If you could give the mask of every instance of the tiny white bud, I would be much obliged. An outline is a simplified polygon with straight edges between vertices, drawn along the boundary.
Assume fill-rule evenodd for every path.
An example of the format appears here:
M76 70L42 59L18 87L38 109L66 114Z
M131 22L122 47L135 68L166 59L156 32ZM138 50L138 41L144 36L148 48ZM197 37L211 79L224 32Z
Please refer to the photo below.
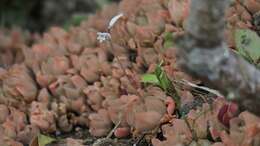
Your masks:
M103 32L97 32L97 40L101 43L110 39L111 39L111 35L109 33Z
M121 13L117 15L112 18L109 23L108 28L109 29L111 29L114 25L123 15L123 13Z

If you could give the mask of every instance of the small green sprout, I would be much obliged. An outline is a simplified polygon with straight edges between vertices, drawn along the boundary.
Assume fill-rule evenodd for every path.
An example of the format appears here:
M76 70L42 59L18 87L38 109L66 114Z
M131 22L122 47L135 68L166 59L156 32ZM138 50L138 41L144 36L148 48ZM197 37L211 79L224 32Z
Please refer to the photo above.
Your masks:
M162 67L163 61L159 64L158 64L156 68L154 73L152 74L144 74L142 77L142 82L146 84L152 84L157 86L161 88L170 96L174 99L177 105L178 108L180 104L180 97L179 97L175 88L171 81L165 72Z
M56 139L50 137L42 134L39 134L37 138L38 138L38 145L41 146L46 146L46 145L51 143L55 141Z

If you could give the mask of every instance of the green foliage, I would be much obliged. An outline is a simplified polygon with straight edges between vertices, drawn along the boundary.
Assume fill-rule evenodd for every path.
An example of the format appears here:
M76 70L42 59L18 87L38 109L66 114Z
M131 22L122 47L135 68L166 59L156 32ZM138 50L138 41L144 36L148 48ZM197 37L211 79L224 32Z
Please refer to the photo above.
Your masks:
M161 66L162 64L161 62L156 68L154 73L152 74L144 74L142 77L142 82L144 83L148 83L156 85L163 89L163 90L167 92L168 89L172 87L173 87L171 80L170 80L167 75L163 70Z
M163 89L166 93L174 99L177 105L178 108L180 104L180 98L177 93L175 88L171 81L165 72L161 67L163 63L162 61L156 68L154 73L152 74L144 74L142 77L142 81L143 83L147 83L152 84L158 86Z
M38 136L38 145L41 146L46 146L46 145L51 143L52 142L56 140L57 139L51 138L51 137L40 134Z
M159 85L159 81L156 75L154 74L144 74L142 77L142 81L143 83L147 83L152 84Z
M157 65L155 72L155 74L159 82L159 86L165 91L167 91L170 87L171 89L172 84L171 80L167 77L167 75L163 70L161 66L162 65Z
M260 38L257 34L257 33L251 30L247 29L237 29L235 33L235 40L236 46L238 53L244 57L247 60L251 63L258 66L260 61Z
M82 21L87 19L87 15L76 15L72 16L69 20L66 21L64 25L64 29L68 30L71 26L79 26Z

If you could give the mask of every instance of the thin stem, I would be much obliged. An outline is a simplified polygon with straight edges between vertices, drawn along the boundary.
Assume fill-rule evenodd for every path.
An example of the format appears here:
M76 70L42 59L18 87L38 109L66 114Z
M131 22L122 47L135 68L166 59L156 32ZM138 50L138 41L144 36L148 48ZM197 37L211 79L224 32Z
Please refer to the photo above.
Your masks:
M111 137L115 131L119 126L121 124L122 118L122 113L120 113L119 116L119 121L118 122L114 127L109 133L106 137L106 139L111 138Z
M131 80L127 74L126 69L125 71L124 67L119 58L115 53L114 55L118 62L120 66L123 71L124 74L128 80L129 81L133 83L134 81L132 79ZM109 42L109 44L112 51L113 52L115 52L114 46L112 41L110 37ZM133 86L135 91L137 95L140 95L138 91L135 86Z

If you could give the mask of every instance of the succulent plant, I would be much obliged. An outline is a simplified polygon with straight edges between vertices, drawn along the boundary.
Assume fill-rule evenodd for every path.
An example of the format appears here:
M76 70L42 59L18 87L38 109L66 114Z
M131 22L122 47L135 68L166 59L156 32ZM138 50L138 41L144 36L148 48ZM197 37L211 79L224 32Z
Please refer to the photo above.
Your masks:
M182 144L186 145L213 144L214 140L221 139L221 141L213 145L233 144L235 140L227 140L243 136L256 143L258 139L256 132L250 134L249 129L253 127L260 127L256 123L260 118L254 118L248 113L242 113L237 117L235 104L228 109L229 103L220 97L210 103L205 103L201 106L187 111L185 119L179 117L177 103L163 89L155 85L146 85L141 82L141 76L146 73L153 73L161 61L161 69L178 90L174 91L180 96L181 106L187 105L201 97L197 95L199 91L195 92L193 88L177 84L183 80L196 84L201 82L191 78L181 71L176 64L175 49L171 43L174 36L183 34L185 30L185 22L188 15L189 0L124 0L118 4L114 4L106 7L95 15L89 17L87 21L82 22L80 26L71 28L67 31L57 27L53 27L45 33L30 47L23 46L23 53L24 59L22 63L13 65L7 68L0 68L0 113L0 140L0 144L15 145L29 144L28 138L23 135L32 135L36 133L70 132L78 125L88 128L92 135L98 137L105 137L115 126L114 135L119 138L126 137L130 135L139 136L143 134L152 133L153 138L149 138L155 146L162 146ZM226 17L227 21L226 29L229 47L234 47L233 28L253 28L252 15L258 11L258 1L246 0L239 3L235 2L228 8ZM165 138L164 142L155 137L154 131L158 132L158 127ZM101 43L96 39L100 37L100 33L110 35L109 39L103 39ZM108 28L111 18L120 14L113 26ZM238 126L241 121L245 122L244 130L238 132ZM213 140L212 144L207 139L209 134ZM3 132L7 138L1 138ZM199 140L194 142L194 135ZM11 64L16 61L1 64ZM252 120L252 125L248 120ZM15 116L19 118L11 118ZM230 133L223 132L225 130Z

